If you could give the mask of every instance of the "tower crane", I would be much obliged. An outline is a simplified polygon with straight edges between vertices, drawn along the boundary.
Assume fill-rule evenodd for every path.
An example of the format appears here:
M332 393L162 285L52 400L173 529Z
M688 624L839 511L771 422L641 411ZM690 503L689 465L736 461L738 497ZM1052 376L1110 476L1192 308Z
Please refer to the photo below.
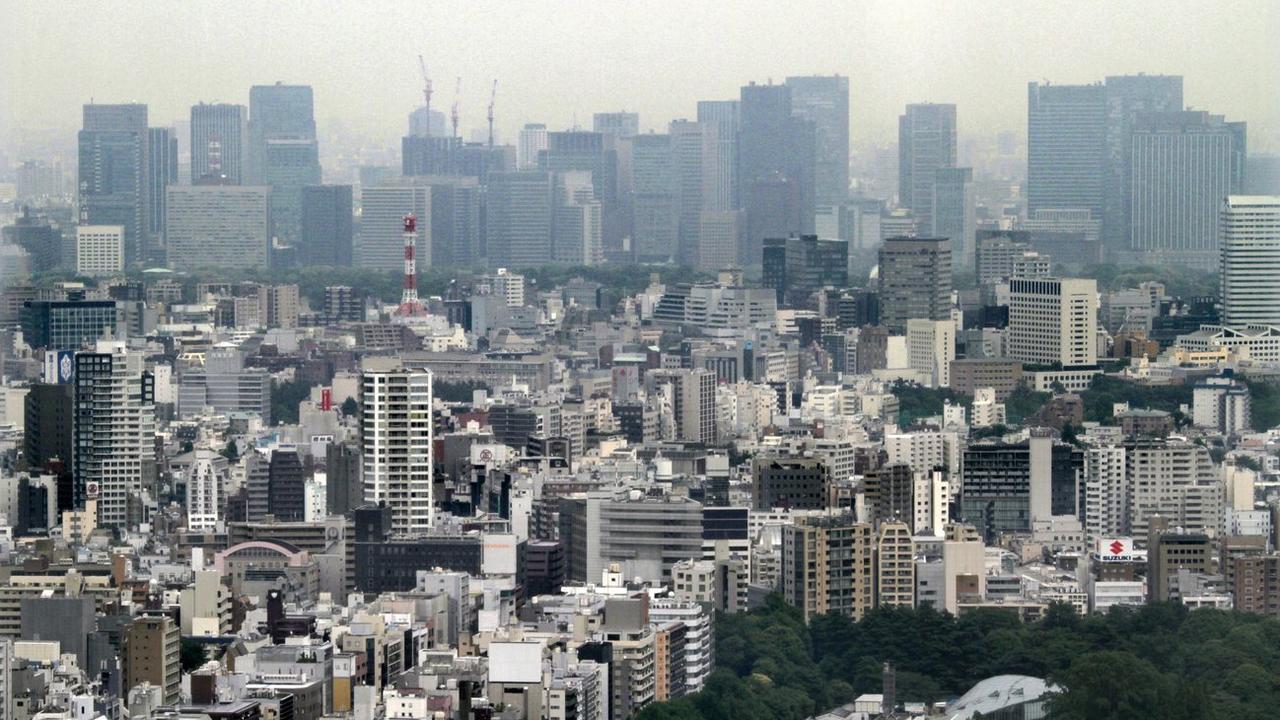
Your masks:
M418 56L423 83L423 93L426 111L426 135L431 136L431 108L432 84L424 58L420 53Z
M455 98L451 109L452 137L458 137L459 107L459 102L461 78L457 76L455 90Z
M488 130L488 144L491 149L493 147L494 139L493 123L494 121L494 108L496 96L496 91L498 80L494 79L492 86L490 99L487 110Z

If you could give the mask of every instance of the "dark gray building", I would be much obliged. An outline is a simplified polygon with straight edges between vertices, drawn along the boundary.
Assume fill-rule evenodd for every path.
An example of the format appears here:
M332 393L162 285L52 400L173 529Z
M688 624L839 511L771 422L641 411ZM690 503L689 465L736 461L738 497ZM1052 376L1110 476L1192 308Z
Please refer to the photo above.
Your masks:
M1088 209L1094 220L1102 220L1108 113L1106 89L1100 82L1090 85L1056 85L1033 82L1028 84L1027 204L1029 216L1042 209Z
M169 128L148 128L148 219L147 223L148 241L146 249L147 255L142 259L151 264L162 264L164 260L163 252L166 210L166 187L178 183L178 142L174 131Z
M353 221L353 191L351 185L314 185L303 188L301 198L302 232L299 250L299 262L304 265L346 267L352 265Z
M287 522L305 520L305 475L299 454L296 450L278 449L272 452L268 468L268 504L270 512L277 520Z
M809 306L809 296L826 286L841 289L848 286L848 242L843 240L821 239L814 234L796 237L765 239L762 251L763 285L776 290L778 306Z
M899 117L899 205L912 211L920 234L937 235L933 221L934 190L939 168L955 167L957 158L956 106L952 104L907 104L904 114Z
M757 85L753 83L741 88L739 110L740 122L736 154L738 199L745 211L746 229L744 244L739 253L739 261L752 265L759 259L764 238L813 233L815 211L815 127L813 121L793 114L792 89L786 85Z
M526 171L522 172L498 173L491 176L488 191L486 243L489 266L519 269L545 265L552 256L553 214L553 175L544 171Z
M946 238L912 238L896 237L886 239L879 252L880 322L893 332L904 333L908 319L917 318L944 320L950 317L952 281L951 268L951 243Z
M52 350L76 350L93 341L118 333L122 330L122 319L115 301L106 300L56 301L37 300L24 303L21 315L25 342L33 348L42 348Z
M21 600L21 639L25 641L56 641L61 644L61 652L75 654L78 662L88 669L88 637L96 631L95 614L95 603L93 597L26 597Z
M124 227L126 265L140 260L147 233L149 185L147 106L140 104L102 105L88 104L83 107L83 127L78 136L79 224L92 225L118 225Z
M191 107L190 125L191 179L193 183L201 181L207 177L213 179L224 178L227 183L234 185L244 184L249 140L247 108L243 105L222 103L211 104L201 103Z
M828 76L795 76L786 78L786 84L791 90L793 115L812 122L815 129L815 205L835 205L846 201L849 190L849 89L847 76Z

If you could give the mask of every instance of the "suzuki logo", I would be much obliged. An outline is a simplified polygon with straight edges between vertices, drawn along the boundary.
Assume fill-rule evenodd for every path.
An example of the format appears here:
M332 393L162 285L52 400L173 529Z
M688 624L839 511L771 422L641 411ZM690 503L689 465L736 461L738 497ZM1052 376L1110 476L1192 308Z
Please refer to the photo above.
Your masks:
M1115 540L1110 544L1109 548L1113 555L1118 555L1122 552L1124 548L1124 544L1119 540Z

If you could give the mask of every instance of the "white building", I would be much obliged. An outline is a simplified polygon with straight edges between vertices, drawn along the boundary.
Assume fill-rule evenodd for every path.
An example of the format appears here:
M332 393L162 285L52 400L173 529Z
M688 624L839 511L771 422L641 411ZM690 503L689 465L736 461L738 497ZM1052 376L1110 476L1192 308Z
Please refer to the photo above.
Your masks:
M1209 378L1193 388L1193 422L1198 427L1226 434L1237 434L1251 431L1251 395L1248 387L1236 382L1230 378Z
M1214 325L1203 325L1197 330L1188 334L1178 336L1176 342L1177 346L1193 353L1214 353L1224 349L1237 360L1246 360L1262 364L1280 364L1280 326L1247 324L1233 327ZM1212 361L1217 363L1220 359L1215 357Z
M201 448L194 451L194 459L186 473L187 513L187 528L193 531L210 531L217 527L221 519L225 459L211 449Z
M124 226L82 225L76 228L76 269L77 275L89 277L102 277L117 274L123 271L124 255Z
M1126 531L1128 492L1125 448L1120 446L1092 446L1087 449L1085 460L1085 537L1090 540L1121 535Z
M173 269L189 270L212 267L235 268L267 268L270 240L270 187L214 185L170 186L166 189L166 240L168 264Z
M434 522L432 476L433 452L432 391L432 373L428 370L406 368L396 358L372 357L363 361L361 383L361 438L365 502L373 503L385 502L391 509L393 533L415 534L427 531Z
M1219 218L1220 283L1222 296L1222 324L1229 327L1251 325L1280 325L1280 196L1228 196L1223 204Z
M512 272L505 268L499 268L496 272L482 277L479 284L482 291L486 289L489 294L501 298L508 308L524 307L525 303L525 276L517 273Z
M975 428L981 428L1004 424L1006 420L1006 409L1003 403L997 402L994 388L975 388L974 399L970 411L970 425Z
M955 359L955 324L950 320L932 320L920 318L912 318L907 321L906 334L910 367L929 377L929 387L949 387L951 362Z
M1007 357L1027 363L1046 364L1057 363L1066 368L1096 365L1097 358L1097 317L1098 305L1096 280L1077 278L1012 278L1010 282L1010 296L1007 344Z
M1208 534L1211 538L1221 533L1225 493L1220 476L1205 447L1180 440L1163 441L1140 441L1126 451L1127 501L1128 534L1143 546L1147 543L1149 522L1152 515L1158 514L1168 519L1171 527L1181 527L1187 532Z

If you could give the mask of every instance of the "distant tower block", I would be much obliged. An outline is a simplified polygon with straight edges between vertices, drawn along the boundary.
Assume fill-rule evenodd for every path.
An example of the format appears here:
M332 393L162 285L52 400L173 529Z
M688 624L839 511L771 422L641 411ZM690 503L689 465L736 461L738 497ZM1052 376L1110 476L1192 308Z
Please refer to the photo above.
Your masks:
M404 275L401 305L398 310L398 314L404 316L420 315L425 313L425 309L419 299L416 288L416 215L410 214L403 216L404 255Z

